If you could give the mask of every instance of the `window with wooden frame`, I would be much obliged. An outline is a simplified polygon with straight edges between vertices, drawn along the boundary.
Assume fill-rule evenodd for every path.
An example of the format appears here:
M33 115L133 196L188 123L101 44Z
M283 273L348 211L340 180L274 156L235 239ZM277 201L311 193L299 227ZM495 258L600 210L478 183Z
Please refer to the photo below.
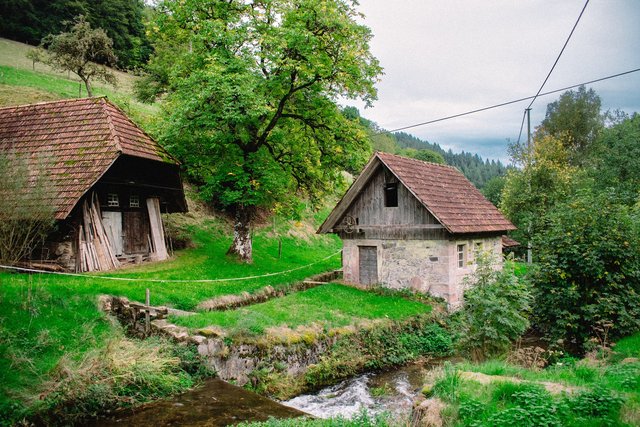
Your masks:
M129 198L129 207L132 208L139 208L140 206L140 196L136 194L131 194Z
M458 267L461 268L465 267L466 261L466 244L458 244L457 247L457 257Z
M110 207L119 207L120 205L119 201L119 197L117 193L108 193L107 196L107 206Z

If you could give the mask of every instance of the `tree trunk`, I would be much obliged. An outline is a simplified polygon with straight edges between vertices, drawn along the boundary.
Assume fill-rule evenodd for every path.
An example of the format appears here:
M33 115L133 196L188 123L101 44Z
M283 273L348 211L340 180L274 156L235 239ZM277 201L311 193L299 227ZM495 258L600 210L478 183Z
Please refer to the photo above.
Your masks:
M83 81L84 81L88 96L88 97L92 97L93 96L92 91L91 82L90 84L90 79L84 79L83 77Z
M235 210L234 221L234 239L232 244L227 252L228 256L230 254L236 255L240 261L247 263L252 263L252 248L251 223L255 209L253 206L238 205Z

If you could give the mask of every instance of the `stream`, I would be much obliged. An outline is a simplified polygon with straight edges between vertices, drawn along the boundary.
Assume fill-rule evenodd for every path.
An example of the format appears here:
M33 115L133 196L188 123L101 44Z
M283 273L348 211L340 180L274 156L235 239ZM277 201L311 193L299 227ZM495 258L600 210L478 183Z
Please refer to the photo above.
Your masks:
M309 415L320 418L326 418L338 416L349 418L363 410L373 414L385 411L390 412L396 417L408 416L414 400L422 388L425 374L441 363L415 362L389 371L364 374L344 381L314 393L301 395L291 400L279 403L218 379L207 380L203 386L168 400L154 402L137 409L114 413L110 417L97 419L87 425L98 427L107 427L137 425L178 426L221 426L232 425L245 421L264 421L270 417L281 418L289 418Z
M301 395L282 403L287 406L294 408L320 418L328 418L338 416L350 418L365 409L370 415L382 412L390 412L396 417L405 417L409 415L414 401L424 384L424 376L435 365L422 362L415 362L389 371L364 374L341 382L312 394Z

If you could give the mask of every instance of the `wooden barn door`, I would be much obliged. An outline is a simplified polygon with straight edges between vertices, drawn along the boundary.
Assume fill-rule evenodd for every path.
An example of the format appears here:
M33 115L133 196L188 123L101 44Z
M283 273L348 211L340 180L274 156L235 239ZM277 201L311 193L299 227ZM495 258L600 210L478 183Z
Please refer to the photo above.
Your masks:
M130 211L128 212L124 212L124 234L125 238L124 245L124 251L128 254L136 254L147 253L150 251L149 244L149 225L146 214L141 211Z
M111 245L114 251L114 255L122 255L123 253L122 213L113 211L102 211L102 217L103 225Z
M359 246L359 283L366 285L374 284L378 283L377 266L377 247L373 246Z

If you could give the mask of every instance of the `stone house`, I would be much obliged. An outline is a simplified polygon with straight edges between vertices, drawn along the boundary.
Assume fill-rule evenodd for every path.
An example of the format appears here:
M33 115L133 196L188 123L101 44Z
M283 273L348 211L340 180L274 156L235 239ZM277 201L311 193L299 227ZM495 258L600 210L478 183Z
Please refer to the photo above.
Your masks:
M464 277L474 271L474 260L478 252L488 252L502 261L502 234L516 228L458 170L453 167L376 152L319 229L318 233L337 233L343 240L343 273L345 282L364 285L381 284L394 289L409 289L444 298L451 308L458 306L462 301Z
M66 100L29 105L0 108L0 151L15 161L25 161L31 174L46 174L48 192L42 202L51 205L55 213L56 228L43 245L32 250L32 259L37 259L41 265L59 265L68 270L83 271L107 270L119 267L122 263L166 259L168 255L161 213L186 212L187 207L177 161L128 118L125 113L105 98L87 98Z

